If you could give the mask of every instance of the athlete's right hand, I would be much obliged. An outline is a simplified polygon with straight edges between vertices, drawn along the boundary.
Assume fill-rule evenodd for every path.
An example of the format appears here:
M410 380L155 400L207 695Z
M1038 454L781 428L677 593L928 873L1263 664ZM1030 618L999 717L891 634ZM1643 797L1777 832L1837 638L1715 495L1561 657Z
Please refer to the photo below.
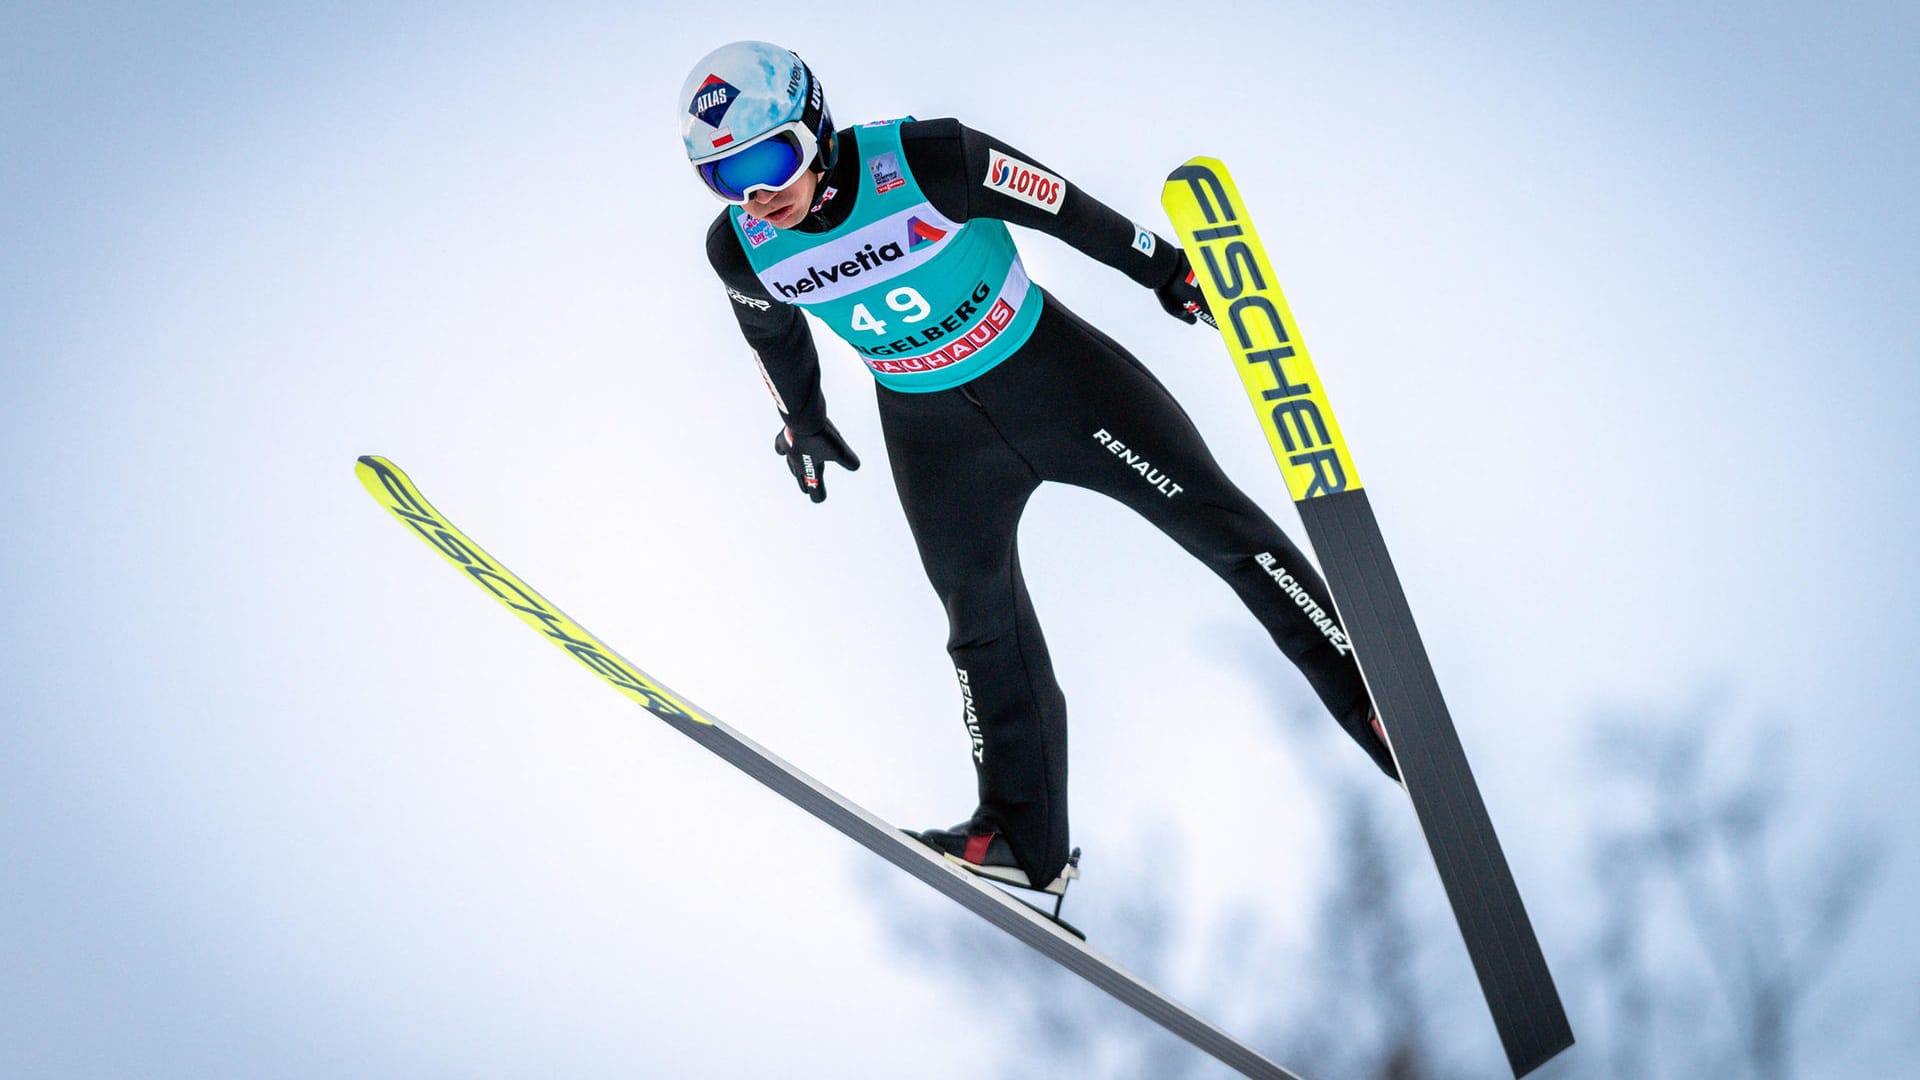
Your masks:
M796 434L789 428L784 428L775 436L774 451L785 457L789 468L801 491L816 504L826 499L825 466L828 462L837 463L849 471L856 471L860 466L859 458L847 444L829 420L822 431L814 434Z
M1196 280L1196 274L1185 252L1178 250L1175 268L1168 281L1156 290L1156 295L1166 313L1191 325L1200 320L1210 326L1217 327L1215 319L1210 311L1206 296Z

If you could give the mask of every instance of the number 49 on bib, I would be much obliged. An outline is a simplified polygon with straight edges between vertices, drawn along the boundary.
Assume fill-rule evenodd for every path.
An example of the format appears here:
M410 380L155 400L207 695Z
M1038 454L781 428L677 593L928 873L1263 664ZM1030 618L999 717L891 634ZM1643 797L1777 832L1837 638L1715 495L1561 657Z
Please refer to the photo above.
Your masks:
M931 313L931 307L917 290L911 287L902 287L887 293L886 303L891 309L905 314L905 322L912 323L923 320ZM864 303L855 303L852 313L851 328L857 331L867 331L884 336L886 332L886 322L875 318Z

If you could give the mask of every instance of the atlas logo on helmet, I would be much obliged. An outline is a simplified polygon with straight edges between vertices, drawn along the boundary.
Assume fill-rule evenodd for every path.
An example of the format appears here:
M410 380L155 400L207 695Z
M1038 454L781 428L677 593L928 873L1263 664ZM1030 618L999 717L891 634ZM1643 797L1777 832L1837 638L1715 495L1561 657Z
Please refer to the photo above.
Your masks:
M689 111L703 122L716 127L738 94L738 89L717 75L710 73L700 86L691 103Z

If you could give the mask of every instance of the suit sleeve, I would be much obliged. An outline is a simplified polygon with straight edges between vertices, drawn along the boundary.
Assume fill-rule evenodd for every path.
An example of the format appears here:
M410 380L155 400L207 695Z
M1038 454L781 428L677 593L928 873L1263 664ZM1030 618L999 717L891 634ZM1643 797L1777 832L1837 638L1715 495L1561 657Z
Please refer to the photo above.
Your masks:
M817 435L827 424L817 352L809 326L801 310L771 296L754 273L735 233L729 214L723 211L710 228L706 243L709 262L725 286L733 312L786 425L798 435Z
M910 169L931 203L954 222L977 217L994 218L1056 236L1083 253L1119 271L1146 288L1158 288L1173 278L1179 247L1126 218L1033 157L988 134L970 128L951 118L909 123L902 130L903 149Z

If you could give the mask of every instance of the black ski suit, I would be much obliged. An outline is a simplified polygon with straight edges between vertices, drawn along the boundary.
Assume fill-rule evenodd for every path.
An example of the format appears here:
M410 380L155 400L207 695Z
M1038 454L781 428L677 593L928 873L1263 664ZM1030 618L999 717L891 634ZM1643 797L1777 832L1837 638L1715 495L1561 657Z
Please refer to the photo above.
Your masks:
M1042 290L1039 323L1018 351L977 378L945 391L912 394L877 386L879 410L895 484L928 577L946 609L950 629L947 647L962 685L963 717L973 742L979 794L974 830L1002 832L1030 879L1041 884L1057 877L1069 855L1066 707L1019 567L1015 530L1027 500L1042 481L1060 481L1104 493L1140 513L1228 583L1349 733L1366 747L1369 698L1320 576L1278 526L1222 473L1196 428L1169 392L1127 351ZM1175 246L1158 237L1149 256L1134 246L1141 232L1128 220L1070 184L1055 214L982 184L991 151L1043 165L996 139L947 119L905 123L900 133L907 164L934 208L955 222L992 217L1049 233L1151 289L1165 286L1184 262ZM733 310L795 432L815 434L827 426L815 347L802 311L770 294L754 271L724 211L708 234L708 257L734 299ZM842 129L837 163L819 188L836 192L798 228L817 232L845 220L862 187L856 129Z

